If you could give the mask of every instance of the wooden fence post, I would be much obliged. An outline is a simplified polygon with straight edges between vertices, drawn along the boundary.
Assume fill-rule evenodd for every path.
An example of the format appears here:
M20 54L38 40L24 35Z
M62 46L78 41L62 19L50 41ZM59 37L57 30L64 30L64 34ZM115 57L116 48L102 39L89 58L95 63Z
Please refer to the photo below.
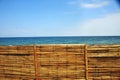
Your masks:
M35 72L35 80L38 80L38 66L37 55L36 50L36 46L34 44L34 60Z
M85 76L86 80L88 80L88 54L87 49L87 45L85 45L84 48L85 60Z

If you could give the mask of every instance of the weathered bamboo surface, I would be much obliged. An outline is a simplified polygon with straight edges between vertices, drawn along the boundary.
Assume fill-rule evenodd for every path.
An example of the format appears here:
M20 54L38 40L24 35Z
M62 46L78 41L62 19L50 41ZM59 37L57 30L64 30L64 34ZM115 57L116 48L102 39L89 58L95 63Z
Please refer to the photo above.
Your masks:
M88 76L90 80L120 80L120 45L96 45L92 46L88 46L88 65L89 71Z
M36 51L37 57L36 55L37 61L37 67L38 69L37 74L39 79L42 80L72 80L81 79L85 79L85 70L84 45L39 45L41 46L36 46L35 50L34 49L34 46L0 46L0 79L8 79L15 80L13 79L20 80L32 80L36 78L35 72L34 55L34 51L35 51Z
M0 46L0 80L35 80L36 78L35 72L34 51L37 51L36 52L37 56L36 57L37 63L37 67L38 71L37 72L39 80L87 80L86 76L87 78L88 76L88 80L120 80L120 45L87 45L87 49L86 47L85 49L85 45L77 44L65 44L63 45L36 45L36 50L35 50L34 50L34 46ZM86 71L86 70L88 70L87 74ZM86 51L87 52L87 56L86 53Z

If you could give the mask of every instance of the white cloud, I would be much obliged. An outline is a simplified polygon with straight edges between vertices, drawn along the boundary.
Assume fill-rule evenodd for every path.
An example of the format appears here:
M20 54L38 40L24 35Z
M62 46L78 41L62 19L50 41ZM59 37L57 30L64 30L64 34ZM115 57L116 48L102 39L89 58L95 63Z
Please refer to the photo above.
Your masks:
M92 19L87 21L80 25L79 23L78 27L73 27L75 28L68 30L71 32L65 33L69 35L84 36L94 36L109 35L119 35L120 37L120 21L119 23L120 19L120 13L113 13L115 14L110 14L104 17L96 19Z
M95 3L82 3L80 6L84 8L98 8L108 5L110 3L107 1L103 1L105 2Z
M70 2L69 2L66 4L72 5L76 5L83 8L98 8L103 7L109 4L111 2L107 0L89 0L92 2L87 2L84 0L75 0Z

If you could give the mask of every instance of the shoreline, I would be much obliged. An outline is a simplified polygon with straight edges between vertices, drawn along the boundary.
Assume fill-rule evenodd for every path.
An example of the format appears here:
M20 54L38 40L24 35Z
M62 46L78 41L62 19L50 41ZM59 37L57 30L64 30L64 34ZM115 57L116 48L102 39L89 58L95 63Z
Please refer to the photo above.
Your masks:
M81 45L94 46L113 46L111 45L116 46L118 45L119 47L120 44L24 44L22 45L0 45L1 46L32 46L37 45L35 46L46 45Z

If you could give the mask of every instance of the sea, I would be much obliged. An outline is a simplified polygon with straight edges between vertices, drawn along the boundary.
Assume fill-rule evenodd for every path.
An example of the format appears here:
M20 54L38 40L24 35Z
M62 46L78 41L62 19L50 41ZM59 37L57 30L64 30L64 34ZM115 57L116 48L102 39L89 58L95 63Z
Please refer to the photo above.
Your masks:
M120 36L62 36L60 37L0 37L0 45L10 45L8 46L15 45L29 45L44 44L86 44L90 45L101 44L120 44Z

